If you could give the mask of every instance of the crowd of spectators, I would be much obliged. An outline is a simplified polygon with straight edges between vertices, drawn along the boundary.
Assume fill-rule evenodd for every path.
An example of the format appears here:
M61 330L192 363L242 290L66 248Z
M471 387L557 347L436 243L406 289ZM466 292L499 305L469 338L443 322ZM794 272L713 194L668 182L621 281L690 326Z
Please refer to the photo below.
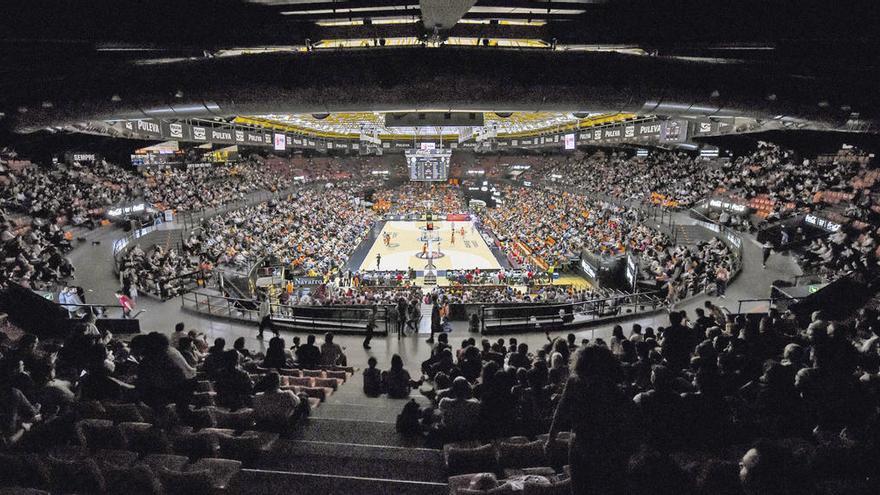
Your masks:
M536 350L513 339L496 341L466 339L455 350L442 338L422 365L423 376L410 387L424 381L434 387L422 390L432 401L431 408L405 407L397 425L408 435L422 435L435 444L472 440L493 440L514 435L533 437L550 432L545 443L552 446L563 431L574 432L569 462L573 493L811 493L824 484L857 490L831 493L868 493L880 452L878 404L880 321L876 312L864 311L852 322L830 322L818 311L809 322L798 322L791 314L772 311L758 319L729 315L709 302L690 316L679 310L670 313L668 325L654 329L634 325L628 337L618 325L609 339L577 342L574 336L552 339ZM647 468L641 461L670 470L652 478L657 490L633 491ZM771 452L786 464L774 465L767 459L754 459ZM724 485L722 491L710 491L707 476Z
M291 348L279 337L272 338L264 355L246 349L244 338L237 339L230 348L222 337L209 344L202 333L193 330L187 331L184 323L178 323L170 336L156 332L138 335L126 342L107 332L98 330L92 318L86 317L78 328L62 342L42 342L33 334L25 334L12 343L4 337L0 346L0 420L0 447L7 448L20 442L32 447L58 441L54 436L68 437L83 406L93 402L132 404L148 409L158 417L170 412L164 406L176 404L176 411L163 424L191 420L194 409L198 407L199 381L211 383L211 396L217 407L233 412L246 408L253 409L255 418L287 428L295 417L308 412L308 396L279 388L278 374L269 371L295 368L322 369L346 366L347 360L343 347L334 342L333 333L325 334L323 343L317 345L315 335L309 335L303 344L296 336Z
M421 214L432 213L436 215L458 214L467 213L469 209L465 203L461 189L457 186L443 183L421 183L407 182L396 186L379 190L374 196L374 208L382 213L401 214Z
M264 166L259 160L251 159L239 163L221 164L187 169L181 168L147 169L143 173L144 197L160 210L172 209L178 212L218 207L224 204L245 199L249 193L260 191L278 191L286 189L293 185L293 171L289 169L280 170Z
M631 250L641 252L658 240L661 234L642 224L638 210L594 200L589 197L552 188L530 188L506 187L502 190L504 207L486 210L484 222L501 242L505 253L525 263L529 256L536 256L548 266L566 266L573 260L577 260L583 251L599 255L608 254L621 254ZM523 245L528 249L525 253L517 244Z

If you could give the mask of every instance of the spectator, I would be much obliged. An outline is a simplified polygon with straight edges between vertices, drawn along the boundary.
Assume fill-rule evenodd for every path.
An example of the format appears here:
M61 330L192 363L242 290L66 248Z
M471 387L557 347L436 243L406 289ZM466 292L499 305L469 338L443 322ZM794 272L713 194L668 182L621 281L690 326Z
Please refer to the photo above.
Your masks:
M363 389L365 394L369 397L377 397L382 394L381 372L376 368L377 362L376 358L371 356L368 360L368 366L363 373L363 382L364 380Z
M629 410L628 401L616 384L620 376L618 365L608 348L589 346L578 352L572 376L568 380L553 419L547 443L547 450L554 444L558 432L569 426L575 434L575 439L571 445L570 456L572 483L572 493L584 494L618 492L624 479L619 475L625 467L628 454L625 442Z
M392 356L390 369L386 371L382 372L382 388L388 395L391 398L399 399L408 397L412 387L418 387L421 383L412 380L408 371L404 369L402 358L396 354Z
M254 412L258 422L285 430L293 426L299 415L303 413L303 402L292 390L280 390L280 375L274 371L267 374L264 383L266 390L255 395L252 400Z
M223 366L220 371L215 382L216 400L218 405L228 408L233 411L248 406L253 392L254 384L248 373L243 370L240 366L241 355L235 350L228 350L223 355Z
M322 362L322 356L321 351L315 344L316 339L314 335L308 335L306 344L301 345L296 351L297 363L302 367L306 369L315 369Z
M347 358L343 352L343 348L338 344L334 343L334 335L330 332L325 333L325 340L320 349L320 364L324 366L347 366Z

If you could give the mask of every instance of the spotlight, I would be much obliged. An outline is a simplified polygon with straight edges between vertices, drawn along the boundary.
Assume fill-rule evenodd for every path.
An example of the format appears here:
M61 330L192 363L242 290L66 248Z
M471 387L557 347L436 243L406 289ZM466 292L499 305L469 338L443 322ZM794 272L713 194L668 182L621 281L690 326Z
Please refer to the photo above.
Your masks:
M770 93L772 94L767 95L766 99L769 101L776 101L777 97L778 96L774 93Z
M41 103L41 107L45 109L53 108L54 104L50 101L44 101Z
M714 90L711 94L710 97L712 98L716 98L720 97L720 93L718 90Z
M28 112L28 108L25 106L21 106L17 108L17 110L18 112L23 114Z
M175 92L174 96L177 98L183 98L184 96L183 90L179 89Z
M113 102L121 102L122 99L121 98L118 94L115 94L111 96L110 100Z

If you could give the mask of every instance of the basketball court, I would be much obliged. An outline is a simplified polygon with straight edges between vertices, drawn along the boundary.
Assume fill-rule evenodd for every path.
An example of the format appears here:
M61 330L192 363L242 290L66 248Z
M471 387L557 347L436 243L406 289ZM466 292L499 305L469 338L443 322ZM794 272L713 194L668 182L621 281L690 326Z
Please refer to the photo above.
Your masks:
M423 271L428 263L427 256L433 256L434 267L438 270L465 269L502 269L501 265L471 221L448 222L444 221L433 221L434 230L427 231L425 221L387 221L375 242L371 247L360 267L360 271L377 271L376 258L377 254L382 255L378 270L406 270L411 267L417 271ZM431 247L426 250L427 236L432 238ZM455 232L454 245L452 241L452 230L454 226ZM389 236L389 245L385 244L386 235ZM464 235L460 234L463 227Z

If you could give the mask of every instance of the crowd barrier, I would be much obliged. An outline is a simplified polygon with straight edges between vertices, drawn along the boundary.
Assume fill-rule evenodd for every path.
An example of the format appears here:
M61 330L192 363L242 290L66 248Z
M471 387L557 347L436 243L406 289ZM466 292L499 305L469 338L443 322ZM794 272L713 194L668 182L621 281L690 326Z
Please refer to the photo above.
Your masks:
M288 330L314 332L327 332L362 334L366 332L366 326L374 306L369 305L331 306L292 306L272 304L270 308L272 323ZM182 308L202 314L258 324L262 318L259 304L256 300L232 298L200 292L191 292L180 295ZM375 333L380 335L389 333L394 313L394 305L377 305L377 309Z
M627 317L656 310L664 304L661 290L651 292L625 293L573 303L557 304L521 304L483 305L480 311L481 333L485 334L500 333L508 333L518 331L556 331L566 328L574 328L626 316Z

